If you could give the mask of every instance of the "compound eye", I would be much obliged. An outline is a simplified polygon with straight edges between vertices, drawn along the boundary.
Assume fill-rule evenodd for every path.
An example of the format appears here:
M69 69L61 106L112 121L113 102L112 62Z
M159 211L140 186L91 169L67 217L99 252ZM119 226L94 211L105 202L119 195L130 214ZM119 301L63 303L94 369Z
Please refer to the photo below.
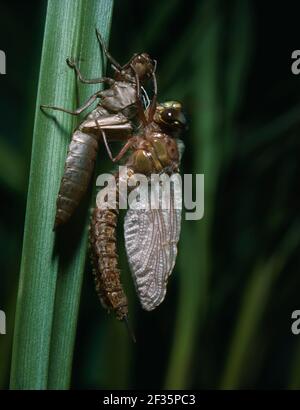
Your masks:
M176 110L172 109L167 109L163 111L161 115L162 120L166 123L173 123L176 119Z

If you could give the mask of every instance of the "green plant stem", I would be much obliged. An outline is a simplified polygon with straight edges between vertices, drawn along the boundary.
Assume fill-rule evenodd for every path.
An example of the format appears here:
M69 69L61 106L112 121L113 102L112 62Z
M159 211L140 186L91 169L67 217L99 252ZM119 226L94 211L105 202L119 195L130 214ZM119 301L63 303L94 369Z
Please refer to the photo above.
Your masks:
M54 318L51 343L48 388L55 389L68 388L70 383L75 336L81 289L84 270L87 245L87 228L82 232L78 246L78 250L67 264L60 269L58 278L54 311ZM105 70L101 63L99 49L99 45L96 39L94 27L98 27L108 44L108 37L112 14L113 4L113 0L83 2L84 9L82 14L81 27L81 33L79 45L79 60L83 62L81 65L82 71L90 78L95 78L101 76ZM80 93L80 100L84 101L99 88L99 85L81 86ZM85 213L86 225L89 221L89 212Z
M51 363L51 376L49 380L52 386L63 388L68 386L77 316L82 271L86 249L84 237L74 247L76 252L70 255L68 263L63 262L64 255L57 251L57 238L53 230L53 224L55 213L55 203L65 159L66 150L75 121L71 116L57 112L50 116L41 112L39 107L41 103L55 105L70 108L75 101L76 93L74 75L64 62L67 56L79 56L86 40L79 41L88 26L92 34L96 25L95 19L89 21L89 6L94 12L97 7L99 19L105 3L110 11L113 2L92 0L88 2L83 0L67 0L61 1L49 0L47 10L35 118L30 176L25 225L22 257L14 336L11 375L11 389L47 389L51 350L52 358L62 366L61 374L55 362ZM103 29L108 27L110 19L107 13L101 16L107 25L98 23ZM55 342L50 341L64 339L58 353ZM94 63L93 55L87 64L91 67ZM63 320L61 313L67 305L67 311ZM57 291L56 286L58 270L60 274ZM72 291L76 292L73 297L69 298ZM63 365L65 359L68 370ZM55 305L55 320L53 321ZM67 352L67 356L62 355Z

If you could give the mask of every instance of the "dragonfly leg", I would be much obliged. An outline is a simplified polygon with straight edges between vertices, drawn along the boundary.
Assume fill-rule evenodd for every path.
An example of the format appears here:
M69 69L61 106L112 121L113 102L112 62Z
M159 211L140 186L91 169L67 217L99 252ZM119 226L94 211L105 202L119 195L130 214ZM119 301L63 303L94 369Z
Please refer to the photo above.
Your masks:
M109 156L112 162L118 162L126 153L132 146L134 143L134 138L129 139L119 152L116 157L113 157L112 153L109 147L109 145L107 141L106 135L103 129L101 128L96 120L97 125L100 130L106 149Z
M122 66L119 64L109 52L105 44L104 40L101 35L97 28L96 30L96 33L98 41L103 50L105 55L111 64L112 64L113 68L120 72L121 71L126 69L130 67L132 60L137 56L134 54L129 61Z
M131 66L132 69L135 75L136 83L136 96L138 113L141 120L144 126L148 125L147 124L147 121L143 107L141 100L140 94L141 88L139 78L133 66Z
M79 107L74 111L73 111L60 107L48 105L41 105L40 108L43 109L50 109L67 113L71 115L78 115L80 114L91 105L92 105L95 100L100 97L100 93L99 91L94 94L80 107Z
M101 35L98 29L96 29L96 34L100 47L102 47L103 50L105 55L111 64L119 71L123 70L122 69L122 66L115 60L109 52L105 44L104 40Z
M108 144L105 132L102 129L98 124L97 122L97 125L100 130L105 146L110 159L114 162L114 157L113 159L112 153Z
M135 139L133 138L132 138L126 142L126 143L122 148L115 158L112 160L115 162L117 162L123 158L123 157L132 146L135 142Z
M75 61L69 58L68 57L66 61L69 67L75 70L77 77L82 83L89 84L108 83L111 87L115 81L111 78L107 77L103 77L94 79L86 79L81 72Z

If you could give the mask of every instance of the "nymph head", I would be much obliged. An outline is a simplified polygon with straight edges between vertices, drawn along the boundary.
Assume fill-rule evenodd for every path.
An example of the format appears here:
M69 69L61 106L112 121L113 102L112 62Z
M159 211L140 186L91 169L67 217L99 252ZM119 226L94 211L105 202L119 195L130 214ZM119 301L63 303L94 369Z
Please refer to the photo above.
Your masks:
M154 72L156 67L156 62L150 58L150 56L146 53L141 53L139 54L135 54L132 59L130 65L135 72L138 76L141 82L148 81L146 80L150 79Z

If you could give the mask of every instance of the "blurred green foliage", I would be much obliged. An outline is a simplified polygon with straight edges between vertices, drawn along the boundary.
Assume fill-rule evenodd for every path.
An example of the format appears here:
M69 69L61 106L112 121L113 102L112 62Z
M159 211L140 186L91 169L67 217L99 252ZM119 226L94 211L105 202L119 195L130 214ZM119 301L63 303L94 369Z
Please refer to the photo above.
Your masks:
M300 47L297 43L297 13L292 6L284 8L273 3L271 16L268 3L243 0L192 0L188 2L178 0L144 1L115 0L110 46L111 53L123 63L133 52L146 51L158 60L159 100L175 99L183 102L191 125L184 138L185 148L181 172L205 174L205 217L197 222L183 221L178 260L169 284L166 300L156 311L148 313L141 310L134 292L123 247L122 229L119 233L123 277L128 294L138 343L132 344L122 326L100 308L95 292L89 265L86 266L76 341L72 380L72 388L300 388L300 339L290 332L292 310L300 309L298 291L300 285L299 268L299 197L298 193L300 132L299 79L290 72L291 52ZM1 202L0 243L1 271L0 308L5 310L8 318L8 334L0 339L0 388L8 387L13 322L22 238L38 70L46 6L45 2L35 1L25 5L1 5L1 47L8 55L7 76L1 76L0 175ZM99 172L111 170L110 162L99 159ZM285 20L290 22L285 31L277 30Z

